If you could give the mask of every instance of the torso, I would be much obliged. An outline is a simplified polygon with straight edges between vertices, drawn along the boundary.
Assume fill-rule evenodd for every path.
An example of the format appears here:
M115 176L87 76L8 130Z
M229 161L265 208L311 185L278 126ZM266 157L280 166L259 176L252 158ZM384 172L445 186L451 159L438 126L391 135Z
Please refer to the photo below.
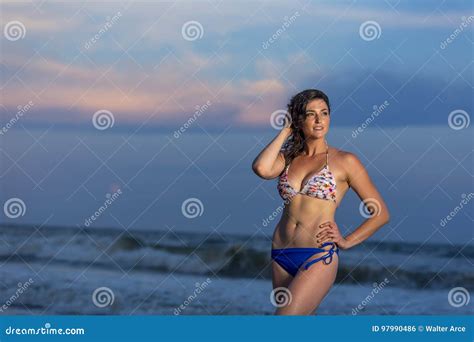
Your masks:
M328 221L334 221L336 209L348 189L347 176L343 166L342 156L345 152L332 148L328 148L328 162L326 166L326 154L323 154L316 160L306 156L299 156L293 159L289 168L285 167L278 180L278 186L281 194L287 197L285 208L274 232L272 248L311 247L318 247L315 237L318 231L319 224ZM309 186L308 181L312 182Z

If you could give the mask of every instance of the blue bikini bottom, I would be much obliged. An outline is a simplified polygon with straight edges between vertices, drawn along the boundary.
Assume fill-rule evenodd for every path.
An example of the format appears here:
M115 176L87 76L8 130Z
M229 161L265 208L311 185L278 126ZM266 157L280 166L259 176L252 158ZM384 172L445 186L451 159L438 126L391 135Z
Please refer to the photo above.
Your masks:
M328 250L321 248L295 248L273 249L271 251L271 258L290 274L294 277L300 268L304 265L304 269L307 270L312 265L322 260L324 264L331 264L334 253L339 254L339 249L335 243L331 242L326 242L321 247L331 245L332 247ZM327 253L318 258L308 261L313 255L321 252L325 252Z

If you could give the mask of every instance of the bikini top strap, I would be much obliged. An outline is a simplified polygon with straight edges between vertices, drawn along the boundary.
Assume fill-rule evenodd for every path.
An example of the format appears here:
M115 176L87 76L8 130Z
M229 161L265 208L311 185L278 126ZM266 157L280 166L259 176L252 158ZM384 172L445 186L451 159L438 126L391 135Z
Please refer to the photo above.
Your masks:
M326 166L328 166L328 145L326 141Z

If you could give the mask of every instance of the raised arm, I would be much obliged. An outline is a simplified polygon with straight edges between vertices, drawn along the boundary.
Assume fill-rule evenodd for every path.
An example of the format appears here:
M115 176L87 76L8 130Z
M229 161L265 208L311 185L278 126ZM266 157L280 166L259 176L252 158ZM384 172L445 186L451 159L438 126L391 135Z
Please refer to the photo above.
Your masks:
M380 227L389 222L390 216L387 206L369 176L365 168L358 158L353 153L347 153L344 159L345 168L349 185L357 194L361 200L365 203L367 209L370 213L370 217L366 220L356 229L344 238L346 245L341 247L345 249L361 243L375 233Z
M253 171L260 177L266 179L272 179L277 177L283 170L285 166L285 162L283 154L280 152L281 148L288 137L291 135L292 131L290 127L284 127L279 133L258 155L253 162L252 167Z

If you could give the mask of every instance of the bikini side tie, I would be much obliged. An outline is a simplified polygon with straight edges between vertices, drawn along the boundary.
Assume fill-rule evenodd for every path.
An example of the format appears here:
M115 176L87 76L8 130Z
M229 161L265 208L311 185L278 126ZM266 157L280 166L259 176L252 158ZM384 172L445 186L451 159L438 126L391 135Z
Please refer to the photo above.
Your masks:
M304 269L307 270L310 266L319 261L322 260L325 265L327 265L331 263L333 258L333 254L336 253L338 254L339 250L336 246L336 244L332 244L334 245L326 252L328 253L316 259L310 261L305 264ZM327 250L325 250L321 248L321 251L325 251Z

